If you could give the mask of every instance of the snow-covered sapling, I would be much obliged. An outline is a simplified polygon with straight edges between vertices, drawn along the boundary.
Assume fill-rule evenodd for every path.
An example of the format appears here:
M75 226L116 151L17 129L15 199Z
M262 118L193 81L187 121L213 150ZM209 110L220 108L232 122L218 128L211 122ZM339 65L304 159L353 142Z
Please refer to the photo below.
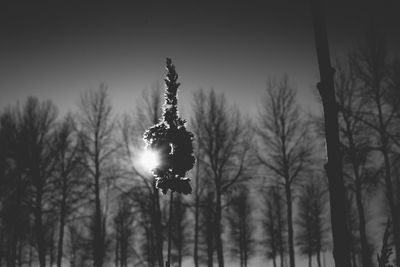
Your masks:
M156 180L156 187L162 190L165 195L169 189L174 192L189 194L193 191L190 185L190 179L185 176L188 171L193 168L195 161L193 150L193 143L194 135L185 128L186 121L182 119L178 116L177 105L177 90L180 85L177 81L178 77L175 67L172 63L171 59L167 58L166 63L167 74L165 80L165 102L163 106L163 112L161 121L147 130L142 137L146 143L146 149L158 154L159 163L151 170Z

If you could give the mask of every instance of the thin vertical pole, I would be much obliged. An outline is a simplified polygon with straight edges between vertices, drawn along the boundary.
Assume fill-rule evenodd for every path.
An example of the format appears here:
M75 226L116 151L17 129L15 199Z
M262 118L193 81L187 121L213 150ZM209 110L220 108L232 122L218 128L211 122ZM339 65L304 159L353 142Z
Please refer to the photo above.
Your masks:
M169 221L168 238L168 252L166 264L166 267L170 267L171 259L171 243L172 229L173 215L172 210L173 212L173 191L171 190L170 196L169 213Z

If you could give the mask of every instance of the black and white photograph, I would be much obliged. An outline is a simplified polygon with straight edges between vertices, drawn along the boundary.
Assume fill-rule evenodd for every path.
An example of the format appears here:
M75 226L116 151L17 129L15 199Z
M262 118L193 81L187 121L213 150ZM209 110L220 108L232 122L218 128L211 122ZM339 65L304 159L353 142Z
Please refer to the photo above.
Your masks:
M0 267L342 267L400 267L400 0L347 0L151 1L39 1L3 1L0 5Z

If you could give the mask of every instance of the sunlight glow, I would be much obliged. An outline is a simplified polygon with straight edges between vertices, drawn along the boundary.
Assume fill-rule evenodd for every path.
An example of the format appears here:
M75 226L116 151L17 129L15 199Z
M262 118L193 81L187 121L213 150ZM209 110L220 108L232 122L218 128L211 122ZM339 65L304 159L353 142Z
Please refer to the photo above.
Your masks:
M150 171L151 170L157 167L159 163L159 158L158 154L154 151L149 150L145 150L141 156L140 161L141 164L145 169Z

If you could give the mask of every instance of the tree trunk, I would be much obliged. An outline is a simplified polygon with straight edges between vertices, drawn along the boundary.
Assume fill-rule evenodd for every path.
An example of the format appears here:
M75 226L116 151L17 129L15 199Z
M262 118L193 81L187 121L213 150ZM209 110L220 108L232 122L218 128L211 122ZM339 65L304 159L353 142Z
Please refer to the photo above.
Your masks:
M244 232L243 237L244 259L244 267L247 267L248 256L249 244L246 236L247 232L248 232L246 228L246 225L243 221L243 227L244 231L242 232ZM245 219L246 218L241 219L244 221Z
M156 187L156 183L154 180L153 184L154 200L154 213L155 211L154 218L154 222L156 245L155 243L156 251L156 256L158 261L158 265L159 267L163 267L164 265L163 252L163 237L161 221L161 214L160 205L159 192L157 188Z
M66 194L64 189L62 199L60 214L60 222L59 236L58 243L57 262L57 267L61 267L62 265L63 248L64 230L65 223L66 205Z
M18 266L21 267L22 267L22 264L23 260L22 262L23 252L22 254L23 246L23 242L19 242L18 251Z
M278 212L278 216L279 224L278 222L279 239L279 247L280 265L282 267L284 267L284 255L283 238L283 228L281 214L279 210Z
M400 227L399 223L398 212L394 198L393 186L391 176L391 165L389 157L388 140L386 135L386 131L383 119L382 108L380 102L380 96L377 91L376 99L379 117L380 137L382 145L381 150L384 158L385 176L386 194L390 210L393 223L393 237L395 249L396 259L396 265L400 266Z
M272 258L273 262L273 267L277 267L276 261L276 257L275 256Z
M3 233L1 230L0 235L0 266L4 266L2 265L3 261L4 249L6 247L3 235Z
M16 260L17 256L17 252L18 236L17 230L15 226L14 226L12 230L13 230L12 239L11 244L12 242L10 249L9 247L9 252L7 256L7 261L8 265L6 266L15 267Z
M94 231L95 229L94 238L94 267L101 267L102 265L102 228L101 212L100 193L99 176L100 175L96 174L95 179L95 226ZM95 168L98 169L98 166Z
M54 265L55 255L54 256L55 250L55 236L55 225L53 225L51 230L50 245L49 243L50 248L49 255L50 253L49 266L52 267Z
M14 225L12 226L12 230L10 234L11 245L8 249L7 258L7 266L11 267L15 267L16 266L17 254L17 248L18 242L20 239L20 231L23 229L20 229L20 219L18 218L18 214L13 214L13 221ZM16 192L15 209L17 210L21 210L22 195L21 180L21 175L17 173L16 180L17 188Z
M239 218L239 245L240 263L240 267L244 267L244 247L243 232L241 218Z
M146 227L146 231L147 245L147 258L148 266L150 267L154 267L154 258L152 257L153 255L153 248L152 244L153 238L152 234L153 230Z
M194 266L197 267L199 266L198 257L198 248L199 228L199 160L196 161L196 166L195 195L195 208L194 237Z
M177 256L178 267L182 266L183 249L184 241L184 227L182 223L183 221L183 215L182 217L183 212L182 201L182 197L178 194L176 198L175 204L175 212L172 213L176 214L175 221L175 223L174 224L176 228L175 235L176 242Z
M360 234L361 250L362 262L364 267L371 267L372 264L368 247L368 244L366 232L366 223L364 209L362 201L362 181L360 175L359 169L359 165L356 156L356 149L353 137L351 134L348 136L349 142L350 154L355 181L355 187L356 205L358 214L359 230ZM350 122L346 119L346 130L351 128Z
M352 266L355 267L357 267L356 256L355 252L353 252L355 251L351 252L351 256L353 264Z
M115 251L115 267L118 267L119 259L119 250L120 238L119 223L117 219L116 224L116 238L115 242L116 240Z
M311 267L312 267L312 256L310 253L308 256L308 266Z
M178 266L181 267L182 267L182 249L181 247L178 251Z
M209 267L213 267L214 244L214 242L213 227L215 223L213 219L213 212L214 214L213 207L213 201L211 197L213 195L209 195L207 198L207 208L205 212L206 212L207 220L206 218L207 228L206 238L207 242L207 266Z
M33 257L33 246L30 245L29 248L29 254L28 267L32 267Z
M171 265L171 252L172 246L171 248L172 234L173 215L173 192L171 189L170 196L169 207L169 211L168 230L168 239L167 252L167 256L166 267L170 267Z
M221 195L219 186L217 187L216 198L216 202L215 223L214 225L215 229L215 237L217 254L218 262L218 266L220 267L224 267L224 263L223 248L222 239L221 234L222 236L221 225L222 214L221 205Z
M321 254L319 250L317 253L317 259L318 267L321 267L322 266L321 261L321 255L319 254Z
M36 193L36 201L35 206L36 204L35 213L35 222L36 240L38 248L38 254L40 267L45 267L46 265L46 251L45 246L43 229L42 214L42 192L41 188L36 188L37 192Z
M319 69L321 80L317 85L322 101L324 111L326 143L327 147L328 161L325 166L329 183L332 233L333 239L333 253L336 267L350 267L349 235L346 223L345 210L345 190L342 172L342 157L340 149L337 102L336 102L333 75L335 70L331 67L328 42L326 30L324 10L323 9L322 0L310 0L312 13L314 30Z
M198 257L198 246L199 228L199 202L197 194L197 192L196 193L195 200L195 213L194 238L194 266L197 267L199 266ZM196 190L197 191L197 185L196 186Z
M366 231L366 226L364 210L362 202L362 191L361 186L357 180L356 181L356 189L355 193L356 197L356 204L358 212L359 225L360 239L361 245L362 261L363 267L372 267L368 245Z
M213 261L213 243L212 236L207 236L207 265L208 267L212 267L214 266Z
M209 267L213 267L213 256L215 247L214 244L214 228L213 228L215 224L213 215L214 216L215 215L214 206L214 194L208 191L205 200L205 206L203 210L205 217L205 229L204 233L206 241L207 262L207 266Z
M286 182L285 189L286 197L287 211L287 215L288 235L288 245L289 249L290 267L295 267L295 263L294 242L293 224L292 215L292 203L291 190L289 182Z
M391 215L393 222L392 224L393 228L393 236L395 248L396 260L396 266L400 266L400 232L399 225L398 212L393 195L393 187L391 179L390 166L390 161L387 150L386 144L385 144L383 149L382 150L383 155L384 153L385 172L385 176L386 194L388 201L391 213Z
M124 220L121 220L120 225L119 235L120 235L119 239L121 240L120 245L120 263L121 267L126 267L127 265L128 257L127 253L128 245L128 236L126 232L126 229L127 225L125 225Z

